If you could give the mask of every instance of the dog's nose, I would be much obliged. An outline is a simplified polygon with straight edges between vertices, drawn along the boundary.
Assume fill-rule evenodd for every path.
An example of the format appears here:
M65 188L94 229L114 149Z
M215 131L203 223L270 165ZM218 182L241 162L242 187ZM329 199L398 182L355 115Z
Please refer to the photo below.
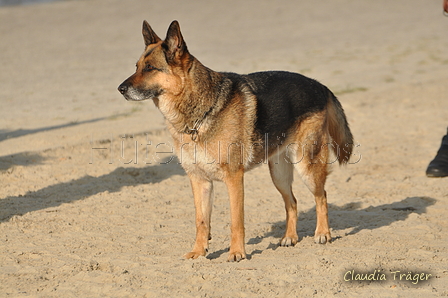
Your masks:
M118 91L122 94L127 93L125 92L129 89L128 88L126 85L122 84L118 87Z

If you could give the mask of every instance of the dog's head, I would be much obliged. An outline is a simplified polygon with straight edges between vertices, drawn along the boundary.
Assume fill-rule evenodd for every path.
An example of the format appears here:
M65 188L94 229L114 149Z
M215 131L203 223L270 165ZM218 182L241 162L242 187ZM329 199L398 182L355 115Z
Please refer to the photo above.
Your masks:
M179 23L174 20L170 25L165 40L161 40L146 21L144 21L142 30L145 46L145 50L139 59L136 65L136 72L123 82L118 88L119 92L124 96L126 100L139 101L153 99L156 105L159 106L159 101L174 96L181 94L184 88L186 73L191 63L192 57L189 53L181 33Z

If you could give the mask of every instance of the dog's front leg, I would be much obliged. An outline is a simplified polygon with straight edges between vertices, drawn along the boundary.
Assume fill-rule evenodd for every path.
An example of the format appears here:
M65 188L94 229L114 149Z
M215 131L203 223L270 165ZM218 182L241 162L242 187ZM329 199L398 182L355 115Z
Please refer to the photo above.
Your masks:
M224 181L226 184L228 191L230 200L231 218L231 241L229 254L228 261L239 261L246 258L245 248L244 243L245 234L244 225L244 180L243 178L245 170L241 169L236 173L229 174Z
M185 255L185 258L190 259L195 259L206 254L208 250L208 242L210 238L210 227L212 207L212 199L213 185L212 181L207 180L190 174L190 180L193 192L196 215L196 241L193 250Z

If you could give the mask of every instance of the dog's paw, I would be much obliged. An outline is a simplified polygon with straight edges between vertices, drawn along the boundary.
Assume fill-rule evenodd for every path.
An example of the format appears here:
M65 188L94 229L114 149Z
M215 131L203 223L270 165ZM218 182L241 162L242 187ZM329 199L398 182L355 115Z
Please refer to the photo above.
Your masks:
M202 250L204 251L192 251L184 255L185 258L188 259L196 259L201 256L205 256L207 250Z
M298 237L285 237L287 236L283 237L281 241L280 242L280 246L284 247L288 247L293 246L298 243Z
M316 234L314 238L315 243L318 244L323 244L330 243L332 238L331 237L330 233L325 233L327 234Z
M229 254L227 261L230 262L237 262L241 261L241 260L246 258L246 256L245 252L234 252L230 251Z

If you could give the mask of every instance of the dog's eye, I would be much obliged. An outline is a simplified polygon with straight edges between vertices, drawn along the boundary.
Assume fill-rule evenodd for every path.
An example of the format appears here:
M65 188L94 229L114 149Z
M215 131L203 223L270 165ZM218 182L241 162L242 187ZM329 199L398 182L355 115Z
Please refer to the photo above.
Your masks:
M144 70L145 71L151 71L156 69L156 68L149 64L146 64Z

